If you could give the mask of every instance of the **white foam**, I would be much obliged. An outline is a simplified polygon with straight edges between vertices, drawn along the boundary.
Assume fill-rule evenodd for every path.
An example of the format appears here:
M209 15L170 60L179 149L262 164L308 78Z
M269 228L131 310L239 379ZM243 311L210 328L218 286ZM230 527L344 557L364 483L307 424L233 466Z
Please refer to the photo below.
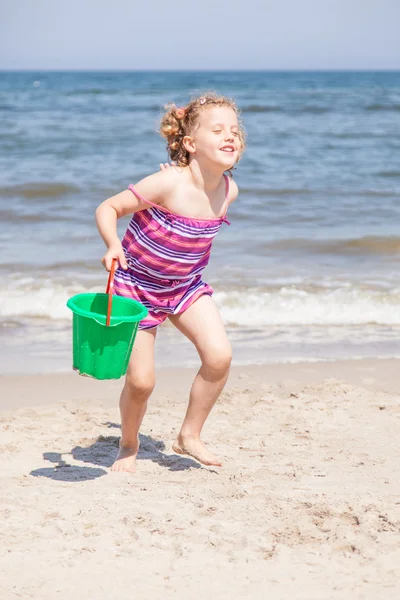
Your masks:
M246 295L237 291L223 292L216 292L214 298L221 311L224 321L231 325L255 327L273 325L358 325L372 323L383 325L400 325L400 294L376 292L371 290L347 289L326 290L311 293L305 290L288 288L272 292L251 290Z
M67 299L77 293L88 291L79 286L68 289L61 285L48 284L36 289L28 285L22 285L0 291L0 316L5 317L21 318L28 317L36 317L47 318L53 320L66 320L71 318L71 312L66 306Z
M216 291L214 298L221 312L224 321L229 325L243 327L257 327L279 325L337 325L341 326L374 323L380 325L400 325L400 294L398 289L390 292L355 288L328 289L322 288L316 291L309 291L293 287L283 287L278 290L249 289L246 293L236 290ZM87 289L77 283L67 287L49 280L39 284L31 279L20 280L17 285L0 289L0 316L4 318L15 318L38 317L53 320L69 320L72 316L66 305L68 298L78 293L100 291L99 287Z

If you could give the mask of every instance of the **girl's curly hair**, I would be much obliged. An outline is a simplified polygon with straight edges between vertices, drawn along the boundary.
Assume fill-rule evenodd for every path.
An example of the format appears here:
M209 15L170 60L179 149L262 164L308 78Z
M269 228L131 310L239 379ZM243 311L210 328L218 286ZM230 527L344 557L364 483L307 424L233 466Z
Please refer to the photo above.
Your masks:
M215 106L219 107L226 106L232 109L236 114L238 118L239 128L239 139L241 143L241 147L239 155L239 160L245 148L245 132L240 119L240 114L235 102L233 100L223 96L219 96L214 92L210 92L204 95L194 98L184 107L178 107L174 104L166 105L166 112L162 118L160 128L160 133L167 141L167 150L170 158L177 166L187 166L189 163L189 153L186 149L183 143L184 137L191 134L198 123L201 112L206 108Z

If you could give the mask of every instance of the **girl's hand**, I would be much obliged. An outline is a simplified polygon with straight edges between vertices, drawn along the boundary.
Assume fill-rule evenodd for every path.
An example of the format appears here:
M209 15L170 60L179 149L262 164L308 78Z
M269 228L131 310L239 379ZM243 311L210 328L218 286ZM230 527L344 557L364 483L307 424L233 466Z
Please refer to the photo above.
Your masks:
M111 272L112 261L115 257L118 261L120 266L125 270L128 268L126 260L122 246L121 242L110 247L109 247L106 253L103 257L101 262L108 272Z
M175 162L171 161L171 163L160 163L160 169L161 171L165 171L172 166L175 166Z

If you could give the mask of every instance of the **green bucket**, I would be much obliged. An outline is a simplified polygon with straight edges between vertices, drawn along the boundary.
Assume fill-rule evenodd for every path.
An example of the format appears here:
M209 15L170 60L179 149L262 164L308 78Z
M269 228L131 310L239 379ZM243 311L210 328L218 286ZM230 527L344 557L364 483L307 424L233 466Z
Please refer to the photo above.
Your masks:
M117 379L126 374L131 353L139 322L147 316L148 312L144 306L135 300L105 293L86 293L76 295L68 300L67 305L73 313L73 367L79 374L89 376L99 380L112 379ZM107 317L110 322L107 326Z

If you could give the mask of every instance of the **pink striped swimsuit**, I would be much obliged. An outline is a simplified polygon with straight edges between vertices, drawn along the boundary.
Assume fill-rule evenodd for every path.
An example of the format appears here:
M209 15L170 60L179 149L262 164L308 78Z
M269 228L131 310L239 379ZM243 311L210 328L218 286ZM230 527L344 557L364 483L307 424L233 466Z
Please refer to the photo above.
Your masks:
M148 209L134 213L122 241L128 267L127 271L120 268L116 271L114 283L114 292L118 295L132 298L142 303L149 310L148 315L139 325L139 329L149 329L157 326L165 321L168 315L182 313L203 294L212 295L214 289L202 280L202 272L208 264L213 240L219 231L223 222L229 223L225 217L227 206L229 187L229 179L225 174L225 200L223 217L202 219L188 217L176 214L143 198L131 184L129 188L138 198L150 205Z

